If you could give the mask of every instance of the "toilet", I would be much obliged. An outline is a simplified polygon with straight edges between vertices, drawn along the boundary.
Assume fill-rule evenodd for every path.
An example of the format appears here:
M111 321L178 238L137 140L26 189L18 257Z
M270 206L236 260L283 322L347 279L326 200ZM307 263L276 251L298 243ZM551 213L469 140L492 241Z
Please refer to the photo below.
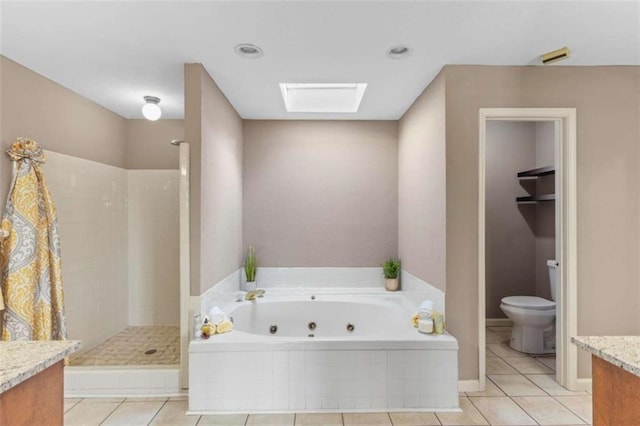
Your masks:
M556 275L558 263L554 260L548 260L547 264L549 275L552 301L537 296L513 296L502 298L500 308L514 324L510 341L510 347L517 351L532 354L542 354L555 353L555 340L556 294Z

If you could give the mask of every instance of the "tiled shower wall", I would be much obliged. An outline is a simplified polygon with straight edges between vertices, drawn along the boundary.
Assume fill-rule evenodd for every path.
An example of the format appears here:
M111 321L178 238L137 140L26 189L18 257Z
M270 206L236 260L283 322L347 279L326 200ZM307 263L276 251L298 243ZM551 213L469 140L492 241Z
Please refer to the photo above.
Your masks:
M83 348L90 348L128 325L127 220L127 171L121 168L47 151L44 169L49 188L57 208L61 241L63 282L69 334L70 338L83 340Z
M129 254L129 325L179 325L179 217L178 170L129 170L128 175L129 188L128 192L129 206L128 216Z
M47 151L44 170L58 213L61 241L64 294L70 338L84 340L83 348L87 349L111 336L128 325L178 324L179 293L178 278L178 170L128 170L74 157Z

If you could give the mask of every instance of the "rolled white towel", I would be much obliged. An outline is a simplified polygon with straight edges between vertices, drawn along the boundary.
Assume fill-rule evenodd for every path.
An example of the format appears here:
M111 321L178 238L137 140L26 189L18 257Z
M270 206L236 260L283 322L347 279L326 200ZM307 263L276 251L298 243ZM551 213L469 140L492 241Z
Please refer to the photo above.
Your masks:
M228 316L217 306L214 306L209 312L209 317L211 322L216 325L220 324L224 322L228 322L229 320Z
M433 305L434 307L433 301L429 300L424 300L421 304L418 310L418 315L422 318L429 318L432 316L433 310Z

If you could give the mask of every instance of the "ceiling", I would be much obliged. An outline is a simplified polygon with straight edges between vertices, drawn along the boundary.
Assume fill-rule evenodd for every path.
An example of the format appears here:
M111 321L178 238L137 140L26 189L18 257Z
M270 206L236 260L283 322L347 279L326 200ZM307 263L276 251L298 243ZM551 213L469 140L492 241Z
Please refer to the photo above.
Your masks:
M638 65L640 54L640 1L455 1L269 1L253 2L237 1L148 1L2 2L0 6L1 34L0 53L127 118L140 118L144 95L160 96L163 118L183 118L183 63L201 62L244 119L336 118L359 119L398 119L445 64L534 65L541 53L568 45L573 55L561 65ZM299 83L369 83L359 111L350 115L286 113L279 86L280 82ZM253 43L265 50L261 59L244 59L233 51L238 43ZM410 46L413 52L407 59L391 60L384 55L387 50L398 43Z

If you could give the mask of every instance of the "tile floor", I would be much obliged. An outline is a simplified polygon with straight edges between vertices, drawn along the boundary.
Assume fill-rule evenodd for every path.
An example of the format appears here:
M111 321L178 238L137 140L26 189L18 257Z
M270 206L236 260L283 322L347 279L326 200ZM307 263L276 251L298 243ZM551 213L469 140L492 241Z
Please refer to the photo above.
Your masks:
M580 425L591 424L591 395L586 391L576 392L568 391L554 381L555 357L530 357L512 350L507 346L511 330L506 327L488 327L487 332L487 385L485 391L460 393L461 413L371 413L287 414L188 416L184 414L187 409L187 397L161 398L137 398L65 399L65 425L279 425L436 425Z
M71 359L70 366L111 366L116 365L120 366L141 365L176 365L180 363L179 334L179 326L131 326L124 329L103 342ZM144 353L151 350L156 351L149 354Z

